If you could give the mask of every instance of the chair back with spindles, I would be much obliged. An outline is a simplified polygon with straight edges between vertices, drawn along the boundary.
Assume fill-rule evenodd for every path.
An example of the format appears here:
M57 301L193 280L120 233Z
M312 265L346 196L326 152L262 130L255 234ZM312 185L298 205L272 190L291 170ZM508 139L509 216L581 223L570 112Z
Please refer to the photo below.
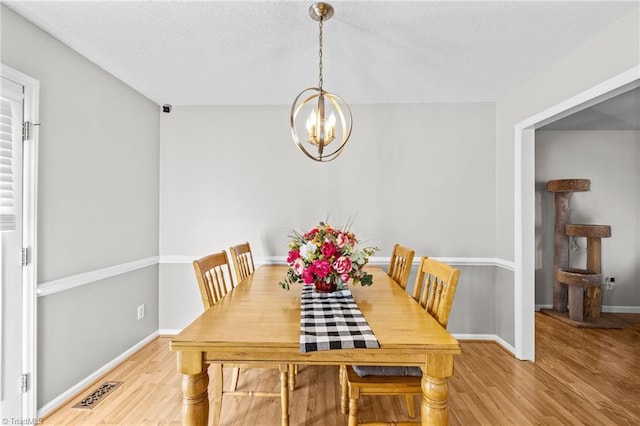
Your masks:
M231 257L233 262L237 281L239 283L253 273L255 269L250 243L246 242L230 248Z
M233 287L231 271L226 252L224 251L211 254L194 261L193 264L199 287L203 303L205 309L208 309L228 293Z
M426 257L422 257L416 278L415 285L413 291L413 298L446 329L450 313L460 273L459 269L450 266L446 264Z
M410 273L415 251L399 244L395 244L393 250L387 274L404 289L406 289L407 284Z

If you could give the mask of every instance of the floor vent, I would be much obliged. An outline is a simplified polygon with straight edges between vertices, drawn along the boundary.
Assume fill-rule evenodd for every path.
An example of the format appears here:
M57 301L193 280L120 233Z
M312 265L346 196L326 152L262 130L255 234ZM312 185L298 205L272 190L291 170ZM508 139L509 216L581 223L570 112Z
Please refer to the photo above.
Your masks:
M115 389L124 382L105 382L75 405L74 404L73 408L86 409L91 409L94 407Z

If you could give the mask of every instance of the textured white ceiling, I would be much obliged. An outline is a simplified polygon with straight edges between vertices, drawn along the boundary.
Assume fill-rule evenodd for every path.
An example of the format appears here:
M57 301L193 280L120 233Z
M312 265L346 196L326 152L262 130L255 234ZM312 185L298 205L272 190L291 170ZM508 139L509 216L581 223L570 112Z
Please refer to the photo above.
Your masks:
M550 66L590 37L640 5L636 0L619 2L605 1L460 2L442 1L330 1L335 8L335 16L325 24L324 87L353 103L494 101L530 77ZM318 24L309 17L308 9L313 1L190 1L123 2L119 1L4 1L4 4L159 104L188 105L288 105L302 89L318 85Z

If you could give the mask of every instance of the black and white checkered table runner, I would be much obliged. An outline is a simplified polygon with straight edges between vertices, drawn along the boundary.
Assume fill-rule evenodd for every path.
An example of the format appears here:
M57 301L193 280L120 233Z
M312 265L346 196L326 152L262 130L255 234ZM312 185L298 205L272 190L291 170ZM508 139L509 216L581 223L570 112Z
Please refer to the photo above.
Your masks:
M334 349L369 348L380 348L379 343L354 300L350 290L339 290L332 293L315 293L313 285L303 285L301 300L300 349L302 353L314 351Z

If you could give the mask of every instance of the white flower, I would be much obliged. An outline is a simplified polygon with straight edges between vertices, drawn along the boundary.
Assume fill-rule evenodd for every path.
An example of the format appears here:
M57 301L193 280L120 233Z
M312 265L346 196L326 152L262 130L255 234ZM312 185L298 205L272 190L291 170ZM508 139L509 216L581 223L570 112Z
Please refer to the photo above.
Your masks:
M312 242L307 242L306 244L300 247L300 256L305 259L310 260L311 255L315 253L317 250L317 246Z

